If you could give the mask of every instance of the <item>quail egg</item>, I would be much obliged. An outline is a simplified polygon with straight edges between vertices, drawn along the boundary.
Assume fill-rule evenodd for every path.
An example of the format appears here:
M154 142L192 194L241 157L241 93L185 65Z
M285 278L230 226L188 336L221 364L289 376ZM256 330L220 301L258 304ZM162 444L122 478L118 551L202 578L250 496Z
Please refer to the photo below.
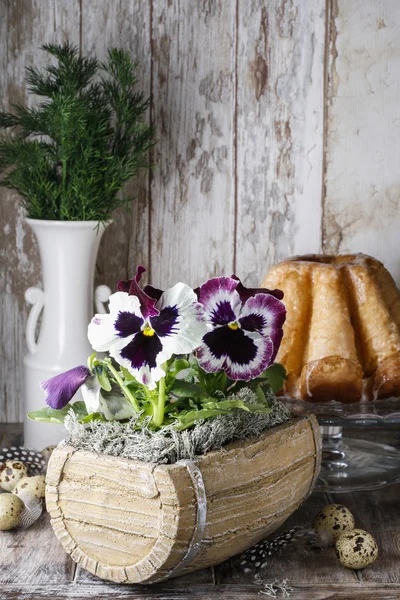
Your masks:
M7 460L4 464L1 470L0 475L0 487L7 492L11 492L19 480L24 477L27 476L28 470L24 463L20 461L16 460Z
M327 506L319 512L314 521L313 525L314 529L324 543L328 545L334 545L335 541L340 537L343 532L353 530L355 526L355 521L353 515L345 506L338 504L332 504Z
M0 530L5 531L17 528L20 522L21 513L24 508L24 504L21 499L17 497L10 493L2 493L0 496Z
M45 460L48 461L52 453L56 447L57 446L52 445L45 448L41 451L41 453Z
M31 500L39 500L45 497L45 475L37 475L35 476L27 477L23 477L17 484L13 489L13 493L17 496L22 499L25 504L29 505Z
M337 556L343 566L352 569L362 569L368 566L374 562L378 555L378 546L372 535L365 531L360 529L353 529L353 530L342 534L337 541L335 546Z

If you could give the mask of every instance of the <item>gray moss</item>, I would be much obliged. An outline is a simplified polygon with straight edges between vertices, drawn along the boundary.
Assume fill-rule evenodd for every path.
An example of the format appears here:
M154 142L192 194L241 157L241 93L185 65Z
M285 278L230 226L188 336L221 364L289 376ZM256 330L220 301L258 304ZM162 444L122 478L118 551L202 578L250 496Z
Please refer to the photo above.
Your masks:
M172 425L155 432L146 427L138 431L135 426L136 418L131 419L128 423L92 421L89 426L80 424L72 411L68 415L64 421L67 432L67 443L79 449L152 463L174 463L181 459L192 459L197 455L202 455L212 450L219 449L230 442L260 435L266 429L280 425L290 419L290 411L279 401L273 398L270 402L272 411L268 414L256 414L240 410L228 415L222 415L200 422L190 429L178 432ZM252 401L251 391L245 388L239 392L243 400Z

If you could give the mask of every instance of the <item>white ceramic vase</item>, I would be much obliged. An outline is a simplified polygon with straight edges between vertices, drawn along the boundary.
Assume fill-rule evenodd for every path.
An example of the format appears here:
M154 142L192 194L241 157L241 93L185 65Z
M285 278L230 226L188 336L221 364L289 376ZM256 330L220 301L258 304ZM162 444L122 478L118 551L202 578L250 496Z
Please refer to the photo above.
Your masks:
M106 226L93 221L55 221L27 219L37 238L41 257L43 290L36 287L29 288L25 294L25 299L33 305L28 319L26 335L29 353L24 359L24 374L25 414L45 407L45 395L40 386L41 382L55 375L81 364L86 364L87 358L93 351L87 339L87 327L94 313L93 294L95 264L99 245ZM24 428L24 446L40 450L49 445L57 444L64 436L64 429L60 425L31 421L25 415ZM103 303L107 301L110 291L107 286L98 286L95 297L97 312L104 312ZM39 335L37 335L37 322L43 309Z

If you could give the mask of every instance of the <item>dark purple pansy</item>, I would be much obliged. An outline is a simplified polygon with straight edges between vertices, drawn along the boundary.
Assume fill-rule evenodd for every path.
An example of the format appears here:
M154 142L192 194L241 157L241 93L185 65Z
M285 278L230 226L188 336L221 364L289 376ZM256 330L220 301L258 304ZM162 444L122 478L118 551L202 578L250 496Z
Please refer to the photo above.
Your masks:
M52 409L61 409L65 407L73 397L78 390L92 374L86 366L81 365L53 377L41 383L41 388L45 391L46 395L45 401Z
M259 376L275 359L283 334L282 328L286 317L286 309L280 300L283 296L280 290L250 289L245 288L236 277L221 277L211 279L201 286L198 292L199 300L204 308L209 329L196 353L200 366L207 372L217 372L223 369L230 379L249 381Z

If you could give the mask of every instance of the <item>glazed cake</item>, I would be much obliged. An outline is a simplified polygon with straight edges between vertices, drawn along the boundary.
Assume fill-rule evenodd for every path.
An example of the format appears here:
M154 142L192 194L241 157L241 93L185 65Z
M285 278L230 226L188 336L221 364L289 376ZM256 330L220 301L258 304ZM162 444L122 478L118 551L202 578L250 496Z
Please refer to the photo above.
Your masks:
M284 392L289 396L315 402L333 400L354 402L400 395L400 293L391 275L378 260L363 254L333 256L315 255L299 256L286 260L272 268L263 282L263 287L282 289L285 295L283 300L287 310L283 339L276 360L284 365L288 375Z

